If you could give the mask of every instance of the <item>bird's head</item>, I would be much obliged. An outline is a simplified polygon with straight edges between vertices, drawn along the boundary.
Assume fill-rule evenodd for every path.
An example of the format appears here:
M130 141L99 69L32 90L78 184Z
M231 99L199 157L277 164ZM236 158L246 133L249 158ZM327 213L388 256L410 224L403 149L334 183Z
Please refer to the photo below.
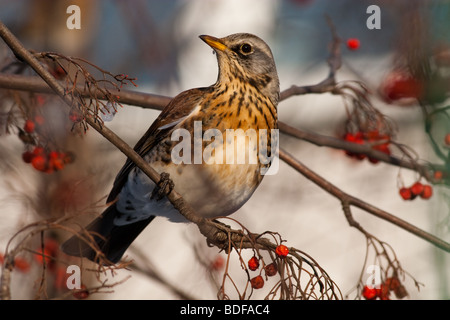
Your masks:
M223 38L218 38L206 35L201 35L200 38L213 48L217 54L219 69L218 83L227 82L231 82L236 80L241 81L254 87L264 95L270 98L273 104L277 104L279 97L279 80L273 56L269 46L261 39L254 35L246 33L236 33Z

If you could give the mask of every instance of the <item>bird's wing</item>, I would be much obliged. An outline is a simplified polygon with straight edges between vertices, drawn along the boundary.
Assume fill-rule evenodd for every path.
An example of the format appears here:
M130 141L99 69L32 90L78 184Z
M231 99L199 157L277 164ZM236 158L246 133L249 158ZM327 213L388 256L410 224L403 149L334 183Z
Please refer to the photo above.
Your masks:
M200 103L204 94L213 89L211 87L187 90L181 93L171 100L167 106L163 110L144 135L140 139L133 149L142 157L146 154L157 144L170 133L175 126L186 118ZM134 162L128 158L116 177L111 191L106 202L114 201L126 182L131 171L135 166Z

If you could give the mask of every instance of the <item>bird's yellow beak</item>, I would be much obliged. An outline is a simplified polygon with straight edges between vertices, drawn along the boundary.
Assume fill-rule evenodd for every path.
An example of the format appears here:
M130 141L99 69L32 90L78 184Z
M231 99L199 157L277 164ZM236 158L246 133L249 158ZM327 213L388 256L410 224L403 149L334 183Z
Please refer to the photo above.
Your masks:
M225 51L227 48L228 47L224 44L223 44L221 40L215 37L214 37L207 35L201 35L200 38L211 47L220 51Z

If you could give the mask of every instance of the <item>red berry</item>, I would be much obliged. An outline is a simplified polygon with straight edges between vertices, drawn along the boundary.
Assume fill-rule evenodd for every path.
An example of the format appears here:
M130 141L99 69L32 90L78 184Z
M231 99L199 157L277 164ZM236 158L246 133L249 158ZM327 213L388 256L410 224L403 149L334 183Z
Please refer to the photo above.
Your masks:
M411 200L412 198L412 193L410 188L408 188L402 187L399 191L400 196L405 200Z
M81 288L79 289L77 289L77 291L73 293L73 296L77 299L86 299L89 295L89 291L84 289L86 289L86 286L83 284L81 284Z
M34 119L35 123L39 125L43 125L45 121L44 117L40 116L41 115L36 115Z
M46 98L44 96L40 95L36 95L36 102L38 106L43 106L46 100Z
M396 290L400 287L401 284L398 278L394 277L390 278L387 278L385 281L386 286L391 290L395 291Z
M434 174L434 179L439 180L441 180L443 178L443 174L442 171L435 171Z
M26 151L22 154L22 158L25 163L31 163L31 162L35 155L31 152L30 151Z
M38 254L35 254L35 258L40 264L44 264L43 263L44 258L46 263L52 269L54 266L54 262L53 258L57 257L59 250L59 245L55 240L51 238L46 238L45 241L43 251L43 255L42 253L42 249L40 246L37 250Z
M421 198L425 199L429 199L432 196L433 192L432 186L428 185L424 185L423 188L423 190L421 194L420 193Z
M410 74L400 71L392 71L386 78L382 86L382 92L387 102L390 102L406 98L414 98L416 99L422 96L423 90L423 86L421 82L413 78Z
M38 146L34 148L33 153L35 155L44 155L45 153L45 151L43 147L40 147Z
M386 279L385 283L389 288L389 290L394 292L395 296L399 299L402 299L408 295L408 293L405 288L395 276L394 278L390 278Z
M65 163L64 162L64 156L66 156L62 153L59 153L55 151L51 151L49 154L49 168L50 168L57 171L63 169Z
M257 259L254 255L250 260L249 258L248 265L249 269L253 271L257 270L259 266L259 262L258 257Z
M265 269L266 275L270 277L276 275L278 271L275 263L269 263L271 264L266 265L264 269Z
M28 133L32 133L34 131L35 127L35 123L31 120L27 119L29 120L26 120L24 127L24 131Z
M383 283L383 285L382 283L378 289L376 289L377 296L382 300L389 300L390 293L389 286Z
M373 149L374 149L389 155L391 154L391 152L389 148L389 144L387 142L386 144L382 144L374 146Z
M47 168L47 161L45 157L41 155L37 155L32 159L31 163L34 168L39 171L45 171Z
M344 137L344 138L346 141L358 144L364 144L363 133L358 131L354 134L347 132ZM364 154L360 154L347 151L346 150L346 154L349 156L359 160L363 160L366 156Z
M64 163L63 159L59 158L55 159L51 159L50 161L50 165L54 170L58 171L63 169L64 167Z
M223 256L219 255L217 255L215 259L211 262L210 267L212 270L216 270L216 271L220 270L224 267L225 263Z
M359 49L360 45L360 41L358 39L354 38L351 38L347 40L347 47L351 50L355 50Z
M259 289L263 287L264 285L264 281L261 275L258 275L250 280L251 285L253 289Z
M424 186L419 182L415 182L410 188L413 195L416 196L421 195L424 189Z
M285 258L289 253L289 249L284 245L279 245L276 249L275 251L277 255L281 258Z
M44 249L42 254L42 248L40 248L36 251L39 252L35 254L35 258L36 260L39 264L43 264L44 259L47 265L48 264L49 264L51 260L51 252L45 248Z
M377 295L377 291L375 288L366 285L366 286L363 287L362 294L364 298L368 300L372 300L376 299Z
M444 140L445 140L445 144L448 145L450 145L450 133L447 133Z
M51 151L49 154L49 158L51 159L55 159L59 157L59 153L56 151Z
M14 260L14 267L18 269L20 271L25 273L29 271L30 267L30 265L28 261L20 257L16 257Z

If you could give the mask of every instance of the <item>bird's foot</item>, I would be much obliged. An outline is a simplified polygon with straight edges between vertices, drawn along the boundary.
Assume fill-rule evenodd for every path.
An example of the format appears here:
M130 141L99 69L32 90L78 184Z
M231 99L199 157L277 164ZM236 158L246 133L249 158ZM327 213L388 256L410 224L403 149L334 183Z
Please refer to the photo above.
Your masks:
M160 201L163 197L169 195L172 191L174 188L174 183L170 178L170 174L164 172L160 174L160 179L158 183L156 185L151 194L150 199L156 199L156 201Z

